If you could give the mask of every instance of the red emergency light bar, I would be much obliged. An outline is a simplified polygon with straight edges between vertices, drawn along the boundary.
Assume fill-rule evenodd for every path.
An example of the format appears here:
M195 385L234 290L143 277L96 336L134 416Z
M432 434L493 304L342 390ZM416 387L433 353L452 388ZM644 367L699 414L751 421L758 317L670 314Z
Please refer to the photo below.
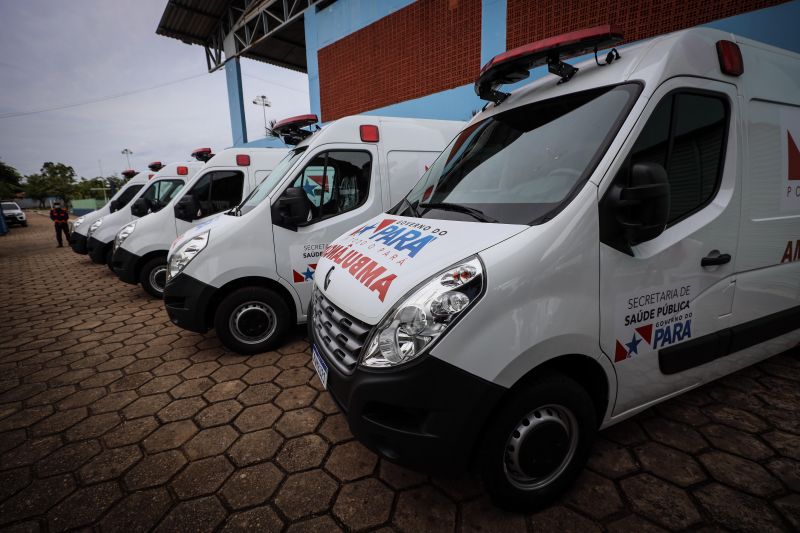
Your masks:
M190 155L197 160L202 162L206 162L211 159L214 155L211 148L206 147L200 148L194 150Z
M154 161L156 162L151 162L148 166L149 169L155 172L157 172L163 168L165 166L159 161Z
M278 122L272 127L272 131L277 135L288 145L296 145L304 139L312 134L313 132L304 128L311 126L317 123L319 119L316 114L306 114L284 119Z
M606 24L587 29L580 30L552 37L521 46L498 55L491 59L481 70L478 78L475 83L475 90L480 98L498 103L502 102L509 94L497 91L499 86L520 81L527 78L531 69L546 64L551 73L558 75L561 79L560 83L568 81L578 69L562 61L564 60L610 46L619 42L624 38L621 32L614 25Z
M121 173L124 177L129 179L137 175L138 171L130 169L126 170Z

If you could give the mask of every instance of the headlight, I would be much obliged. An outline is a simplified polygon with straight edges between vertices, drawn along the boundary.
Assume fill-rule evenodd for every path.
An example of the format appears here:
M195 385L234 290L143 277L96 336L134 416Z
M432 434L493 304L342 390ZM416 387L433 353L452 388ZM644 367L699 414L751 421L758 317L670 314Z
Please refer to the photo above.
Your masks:
M116 251L122 244L134 231L136 226L136 222L132 222L123 227L115 236L113 250Z
M91 224L87 233L87 236L91 236L92 232L93 233L102 225L103 219L101 218Z
M484 280L482 264L477 257L472 257L434 276L409 296L396 305L375 329L361 363L363 366L377 368L391 367L406 363L420 356L482 295Z
M85 216L80 216L74 221L73 225L73 229L77 229L84 221L85 220Z
M168 279L175 277L184 269L189 262L205 248L208 242L210 231L207 231L190 239L183 245L170 257L168 265Z

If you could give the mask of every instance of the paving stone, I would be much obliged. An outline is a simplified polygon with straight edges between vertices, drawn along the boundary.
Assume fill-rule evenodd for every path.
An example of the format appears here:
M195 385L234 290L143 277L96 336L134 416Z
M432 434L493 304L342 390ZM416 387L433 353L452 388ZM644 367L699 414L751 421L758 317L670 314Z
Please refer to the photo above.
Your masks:
M767 463L767 467L789 490L800 493L800 462L785 458L778 458Z
M432 477L431 480L434 486L441 490L445 495L455 502L459 503L477 498L485 493L477 477L470 477L468 473L459 477Z
M247 388L247 385L241 381L237 380L232 380L216 384L203 394L203 397L210 402L219 402L236 398L239 394Z
M700 521L701 517L688 495L674 486L658 479L649 474L640 474L624 479L620 482L620 486L627 497L634 511L642 515L648 519L669 529L684 529Z
M76 441L99 437L101 436L120 423L121 420L118 414L113 412L89 416L69 429L66 433L67 440L72 441Z
M216 497L211 496L177 504L169 513L158 526L155 531L159 533L170 533L178 531L195 532L201 532L212 531L225 520L226 512L222 505Z
M158 418L163 422L173 422L190 418L206 406L206 402L201 397L192 397L174 401L158 412Z
M191 365L189 361L183 359L179 359L162 363L162 364L152 370L152 373L156 376L162 376L178 374Z
M143 441L143 445L148 453L153 453L179 447L198 432L196 425L190 419L166 424L160 427Z
M250 386L240 394L237 398L239 402L246 406L258 405L270 402L282 391L277 386L271 383L264 383L254 386Z
M280 358L280 354L273 352L267 352L248 357L244 362L249 366L253 368L270 365L274 365Z
M280 432L286 437L289 438L313 432L319 425L323 416L320 412L311 407L285 412L278 421L275 427Z
M48 435L50 436L32 439L24 444L13 449L5 453L0 460L0 468L5 469L14 468L22 466L31 465L51 453L62 445L62 438L58 435ZM2 436L1 442L8 438L10 443L12 443L12 438L5 435ZM13 442L22 442L15 438ZM24 432L21 433L24 442Z
M183 499L188 499L213 493L222 485L234 469L225 456L218 456L190 462L186 468L172 481L171 486L178 498Z
M204 377L185 381L174 388L169 393L176 399L186 398L201 395L215 384L211 379Z
M148 396L144 396L138 399L126 407L122 412L123 416L127 419L132 419L144 416L154 415L172 401L171 397L168 394L162 393Z
M276 460L284 469L290 472L294 472L320 466L328 450L328 445L322 438L317 435L307 435L288 440L279 453Z
M456 506L443 495L431 487L427 486L402 492L399 496L392 520L394 526L404 531L449 532L455 529Z
M225 533L233 533L243 531L256 531L275 532L283 530L283 523L279 516L268 506L261 507L230 515L222 530Z
M250 370L243 376L242 380L248 384L253 385L262 383L271 382L281 372L278 368L271 366L265 366Z
M185 445L184 450L189 460L207 457L224 453L237 438L240 435L230 426L220 426L203 430L198 433L189 441Z
M733 428L752 433L756 433L766 430L767 426L765 422L756 416L747 411L727 405L713 404L703 408L704 413L718 423L729 426Z
M277 385L283 388L287 388L306 384L313 375L313 371L304 367L297 367L282 371L274 380Z
M532 515L530 519L533 531L547 531L545 532L557 531L561 533L584 533L599 532L603 530L595 523L568 509L562 506L552 506L542 511Z
M85 483L94 483L113 479L118 477L140 459L142 455L138 447L134 445L130 445L124 447L107 449L80 468L79 473L81 481Z
M271 429L267 429L246 434L240 437L232 447L228 450L227 454L237 466L243 466L258 462L267 460L273 457L284 441L283 437L278 433Z
M775 506L791 525L794 531L800 531L800 495L796 494L792 494L776 501L775 502Z
M221 366L215 361L209 361L203 363L195 364L189 367L180 374L186 379L189 380L208 376L218 369Z
M140 387L137 391L139 394L145 396L155 394L165 393L177 386L181 381L180 377L176 375L168 375L156 377Z
M5 501L25 487L32 481L32 476L29 468L21 468L0 472L0 502Z
M73 393L77 388L73 385L65 385L65 386L53 388L45 390L26 400L25 403L27 407L39 406L51 404L56 404L57 402ZM97 389L89 389L93 391Z
M41 477L45 477L72 471L76 470L82 465L90 459L101 452L102 446L95 440L91 440L69 444L60 448L36 464L36 472Z
M381 463L379 471L379 477L390 486L396 489L403 489L418 485L425 481L427 477L425 474L396 464L386 459L381 459Z
M762 497L773 495L782 490L781 484L765 469L761 465L740 457L723 452L713 451L700 456L699 459L714 478L723 483L743 491Z
M311 471L290 475L281 487L275 499L275 503L278 507L289 519L293 520L314 514L320 513L328 509L337 487L336 482L328 475L319 469Z
M151 530L171 506L171 499L166 489L162 488L148 490L133 492L120 501L111 509L100 523L101 530L105 532L122 533L143 533Z
M264 463L253 466L239 469L230 476L219 493L232 508L239 509L256 505L266 502L273 494L284 477L283 473L271 463Z
M225 400L211 405L202 410L194 419L200 427L211 427L229 423L232 420L242 411L243 407L236 400Z
M765 419L778 430L795 434L800 435L800 419L795 411L788 411L780 409L775 409L767 407L759 411L759 415Z
M595 442L587 464L589 468L609 478L614 479L631 474L639 469L628 449L608 440L600 438Z
M710 424L700 429L701 432L715 448L742 456L751 460L760 461L773 455L773 452L763 442L753 435L730 427L717 424Z
M245 408L238 416L235 420L234 425L241 431L245 433L266 428L271 427L281 414L280 410L272 404L263 404Z
M731 489L717 483L713 483L695 490L694 495L697 500L714 521L723 527L739 531L765 532L772 531L778 532L784 530L779 517L764 501Z
M138 395L133 390L127 390L109 394L90 405L90 411L95 414L120 410L137 399Z
M375 469L378 459L376 455L357 441L352 441L348 443L335 446L332 451L325 464L325 468L338 479L342 481L350 481L370 475Z
M521 514L504 511L495 506L487 497L483 497L464 505L462 510L461 529L464 533L473 533L496 532L511 533L527 531L525 520Z
M98 400L107 394L106 390L103 388L98 387L98 388L87 389L78 391L57 403L60 410L68 410L80 407L84 407Z
M306 407L312 404L318 392L310 387L305 385L289 388L284 390L279 394L275 400L276 405L286 411Z
M62 531L88 525L99 518L114 502L121 498L122 494L117 484L113 482L108 482L97 485L93 485L79 489L68 498L48 512L48 525L52 531Z
M222 367L213 372L210 377L219 384L223 382L228 382L232 380L237 380L250 370L247 365L239 363L225 366Z
M643 426L652 439L656 441L689 453L694 453L707 447L705 439L695 430L687 425L675 422L662 418L655 418L643 421Z
M176 450L171 450L164 452L146 456L128 472L124 479L126 484L129 489L133 490L160 485L166 482L184 466L187 462L183 454Z
M689 486L704 480L706 477L700 465L689 455L669 447L653 442L649 442L636 448L635 453L644 470L648 471L657 476L683 487Z
M585 469L562 500L584 514L599 520L619 512L623 509L622 501L613 483L609 480Z
M314 403L315 408L320 411L324 414L329 415L339 413L339 409L329 392L325 391L327 392L322 392Z
M47 512L50 508L75 490L75 483L71 475L61 475L36 480L14 496L0 504L0 525L31 517Z
M122 423L102 437L103 442L106 446L111 448L135 443L141 441L154 431L158 427L158 423L154 417L150 416L122 422Z
M39 422L31 428L30 432L32 436L41 436L55 433L63 431L71 427L88 416L88 410L84 407L80 407L74 409L59 411Z
M642 429L637 420L629 419L601 431L601 436L624 446L630 446L640 444L646 441L648 437Z
M319 433L326 437L330 441L335 444L343 441L352 439L353 437L346 419L343 414L336 414L325 419L325 420L320 428Z
M609 533L627 533L631 532L642 533L661 533L667 531L636 515L628 515L626 517L611 523L608 526Z

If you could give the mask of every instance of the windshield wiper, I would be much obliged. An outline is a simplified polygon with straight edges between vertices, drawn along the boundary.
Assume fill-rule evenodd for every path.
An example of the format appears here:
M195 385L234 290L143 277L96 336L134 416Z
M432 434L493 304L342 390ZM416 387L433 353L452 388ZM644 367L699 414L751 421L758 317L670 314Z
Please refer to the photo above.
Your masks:
M405 196L401 202L402 203L406 204L415 218L421 218L421 217L417 210L412 203L411 204Z
M485 214L480 210L458 204L441 202L439 203L420 203L419 206L425 208L459 212L467 214L480 221L492 223L498 223L499 221Z

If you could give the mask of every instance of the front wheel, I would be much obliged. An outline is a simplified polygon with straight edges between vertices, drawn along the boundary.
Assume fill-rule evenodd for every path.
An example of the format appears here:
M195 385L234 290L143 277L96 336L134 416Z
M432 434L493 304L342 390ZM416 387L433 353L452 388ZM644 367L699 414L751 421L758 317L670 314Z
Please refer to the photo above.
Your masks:
M288 307L283 299L272 290L261 287L244 287L234 291L223 299L215 314L214 324L218 337L227 348L239 354L250 355L268 351L277 347L289 326L290 316Z
M140 272L139 280L144 290L149 294L155 298L162 299L167 275L167 262L165 257L159 256L148 260L143 266Z
M488 491L496 505L509 510L528 511L541 508L551 503L566 491L580 473L587 460L597 428L596 415L591 398L579 384L564 375L551 373L532 380L513 392L490 424L483 441L480 457L480 469Z

